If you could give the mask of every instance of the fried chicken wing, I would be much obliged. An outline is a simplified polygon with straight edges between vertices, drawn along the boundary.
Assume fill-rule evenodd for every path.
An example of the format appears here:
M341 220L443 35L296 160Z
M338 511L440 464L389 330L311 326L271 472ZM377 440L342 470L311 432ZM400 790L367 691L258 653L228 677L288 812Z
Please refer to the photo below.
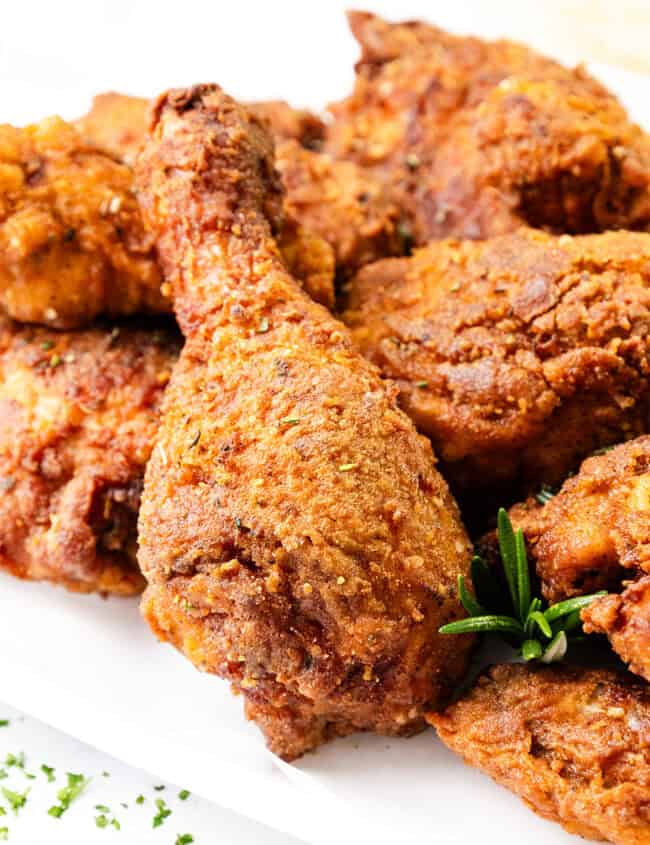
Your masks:
M364 268L350 284L348 307L343 316L364 354L399 385L402 405L423 432L429 435L451 481L461 490L511 485L527 490L542 483L559 484L589 452L649 430L650 234L627 232L555 237L535 230L523 230L483 242L437 241L408 258L385 260Z
M152 236L145 230L133 190L131 169L85 143L73 127L57 118L52 118L21 130L7 125L0 126L0 307L12 318L25 322L39 322L62 328L89 322L99 314L114 316L145 312L155 313L170 309L161 292L161 279L154 253Z
M168 329L142 330L125 327L67 332L20 326L0 317L0 567L21 578L50 581L80 592L95 591L127 595L139 593L144 583L136 562L136 528L142 480L157 429L162 395L179 348L178 334Z
M600 590L611 590L617 593L597 600L582 612L585 631L607 634L614 648L633 671L650 680L650 436L644 436L620 445L608 452L588 458L574 477L569 478L549 501L542 506L534 496L509 510L513 525L523 531L531 559L534 563L545 596L551 603ZM496 547L496 537L491 533L482 542L489 557Z
M282 209L282 192L273 167L272 142L263 125L213 85L163 94L154 112L153 134L137 162L139 194L157 244L186 343L166 394L161 430L147 471L140 517L140 564L149 584L143 602L143 613L159 636L180 648L199 668L227 678L245 696L247 715L261 727L272 750L290 760L331 737L361 729L404 734L421 728L427 703L436 708L464 668L471 639L446 638L436 632L442 622L460 616L455 587L457 576L468 569L469 547L455 504L435 467L430 447L396 405L394 391L357 352L345 327L306 296L287 272L272 236Z
M568 831L590 839L605 840L618 845L646 845L650 840L650 687L624 673L568 667L535 667L511 664L492 667L478 681L469 694L442 713L429 716L442 741L465 760L520 796L534 812L563 826Z
M505 41L486 42L475 38L460 38L419 22L390 24L370 14L355 12L350 15L351 29L362 47L354 91L347 99L330 107L334 120L328 127L325 148L338 158L349 158L385 182L399 206L409 214L416 245L447 236L479 239L507 232L524 224L577 234L615 228L647 228L650 223L650 139L629 118L615 97L581 68L571 70L523 46Z

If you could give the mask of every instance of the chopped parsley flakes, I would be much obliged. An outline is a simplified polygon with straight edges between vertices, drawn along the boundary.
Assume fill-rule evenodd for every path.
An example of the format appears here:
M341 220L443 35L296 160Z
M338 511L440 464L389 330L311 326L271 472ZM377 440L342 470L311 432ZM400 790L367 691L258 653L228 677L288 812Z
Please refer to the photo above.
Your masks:
M66 773L68 784L57 792L57 797L60 803L51 807L48 811L49 815L59 818L67 811L72 803L76 800L86 787L90 781L81 774Z
M191 793L186 789L184 789L179 792L178 797L180 800L184 801L188 799Z
M194 837L190 834L179 834L176 840L175 845L191 845L194 841Z
M6 826L4 827L0 827L0 841L7 841L8 839L8 835L9 831L7 827Z
M2 793L4 797L8 802L11 809L17 814L20 809L24 807L27 801L28 789L23 793L19 793L11 790L5 787L2 787Z
M1 719L0 722L0 728L4 727L8 727L10 724L10 720L8 719Z
M46 775L48 782L52 782L55 781L55 774L54 776L55 769L52 767L45 765L47 764L42 764L40 768L42 772Z
M156 828L162 825L165 820L170 816L172 811L168 809L164 800L160 799L156 799L155 803L158 813L154 816L152 826Z

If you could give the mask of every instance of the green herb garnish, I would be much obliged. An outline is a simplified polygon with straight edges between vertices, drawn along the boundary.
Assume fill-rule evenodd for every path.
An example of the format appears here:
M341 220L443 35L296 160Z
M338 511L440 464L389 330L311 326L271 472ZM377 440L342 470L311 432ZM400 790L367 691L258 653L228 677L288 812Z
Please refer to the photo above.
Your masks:
M55 779L55 774L54 776L55 769L52 767L45 765L47 764L42 764L40 768L42 772L46 775L48 782L52 783Z
M164 800L160 799L156 799L155 804L158 812L154 818L152 824L153 828L157 828L163 824L164 820L170 816L172 811L168 809Z
M188 799L191 793L186 789L184 789L179 792L178 797L180 800L184 801Z
M69 809L70 805L79 797L90 781L81 774L66 773L67 781L67 785L57 792L57 798L60 803L51 807L48 811L49 815L58 818Z
M561 660L565 655L572 636L578 636L582 633L579 615L580 610L605 593L601 592L560 602L545 609L541 598L531 596L530 574L523 532L520 528L515 533L507 513L503 508L498 511L497 531L500 554L509 595L505 599L499 582L486 562L478 555L473 559L471 569L476 598L468 590L462 575L458 579L459 599L470 617L445 625L439 629L442 634L482 633L496 632L517 643L520 655L527 661L536 659L549 663Z
M2 793L4 797L8 802L11 809L16 813L26 804L29 791L29 788L23 793L19 793L11 790L5 787L2 787Z
M194 841L194 837L190 834L182 834L184 835L179 834L176 839L175 845L191 845Z
M108 819L105 814L101 814L95 818L95 823L98 828L106 828L108 825Z
M10 724L10 720L8 719L4 719L0 720L0 728L4 727L8 727Z
M145 799L143 795L139 795L135 800L135 803L139 805L141 805L144 803Z
M538 492L535 494L535 498L538 504L543 505L547 504L556 494L556 490L550 486L546 484L542 484L542 485Z
M99 805L95 805L95 808L98 812L103 813L108 813L110 812L110 808L106 805L98 804Z
M6 756L4 763L7 767L15 767L19 768L24 769L25 763L25 756L24 752L21 752L17 755L10 753Z
M3 827L0 827L0 841L7 841L8 839L9 830L7 826Z
M156 785L153 787L155 791L161 791L165 789L165 785Z

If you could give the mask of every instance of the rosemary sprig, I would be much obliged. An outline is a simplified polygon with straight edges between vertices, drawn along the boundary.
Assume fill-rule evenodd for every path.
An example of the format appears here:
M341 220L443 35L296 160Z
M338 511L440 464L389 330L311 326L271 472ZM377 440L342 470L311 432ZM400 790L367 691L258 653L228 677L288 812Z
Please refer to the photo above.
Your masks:
M498 511L497 530L501 559L509 595L504 596L502 587L488 564L478 555L473 558L471 568L475 596L469 591L462 575L458 579L459 599L470 617L440 627L440 633L451 634L496 632L517 643L520 655L527 661L538 660L548 663L562 660L572 639L581 636L580 610L605 592L568 599L545 608L541 598L531 596L531 580L524 536L522 529L514 530L507 512L502 508Z

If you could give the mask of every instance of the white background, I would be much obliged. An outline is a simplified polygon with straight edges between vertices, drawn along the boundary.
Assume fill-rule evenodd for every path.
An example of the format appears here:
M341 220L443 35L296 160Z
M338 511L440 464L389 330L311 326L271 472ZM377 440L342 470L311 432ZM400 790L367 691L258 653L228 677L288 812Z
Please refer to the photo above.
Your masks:
M240 706L217 680L198 676L181 658L156 645L140 621L134 604L70 597L44 586L22 585L0 577L0 702L0 719L12 714L10 703L157 775L149 775L120 763L29 718L0 731L0 757L24 749L30 761L95 775L88 795L59 822L46 816L52 793L41 780L34 786L31 811L8 821L14 844L95 843L111 838L129 845L174 842L176 833L193 832L196 843L288 843L297 841L193 796L185 805L172 798L177 792L161 775L221 802L314 842L359 842L365 830L377 843L405 837L410 843L492 842L565 843L573 841L557 828L533 817L512 797L456 761L435 743L431 733L402 744L367 737L333 744L289 771L287 781L265 754L255 731L242 720ZM355 46L345 27L342 2L220 0L43 2L3 3L0 31L0 120L22 123L55 112L71 118L84 112L93 93L109 89L151 96L167 86L216 80L234 95L245 99L284 98L315 108L344 95L351 85ZM363 4L394 18L419 16L455 30L521 38L566 60L618 63L630 69L647 69L648 2L617 2L615 18L609 2L561 2L392 2ZM606 79L619 87L639 119L646 117L645 83L611 71ZM150 830L153 783L168 783L164 795L175 812L162 828ZM121 832L94 828L95 802L118 808L120 800L130 803L129 811L119 810ZM133 807L132 800L140 791L148 797L147 809ZM112 771L111 779L101 779L102 770Z

